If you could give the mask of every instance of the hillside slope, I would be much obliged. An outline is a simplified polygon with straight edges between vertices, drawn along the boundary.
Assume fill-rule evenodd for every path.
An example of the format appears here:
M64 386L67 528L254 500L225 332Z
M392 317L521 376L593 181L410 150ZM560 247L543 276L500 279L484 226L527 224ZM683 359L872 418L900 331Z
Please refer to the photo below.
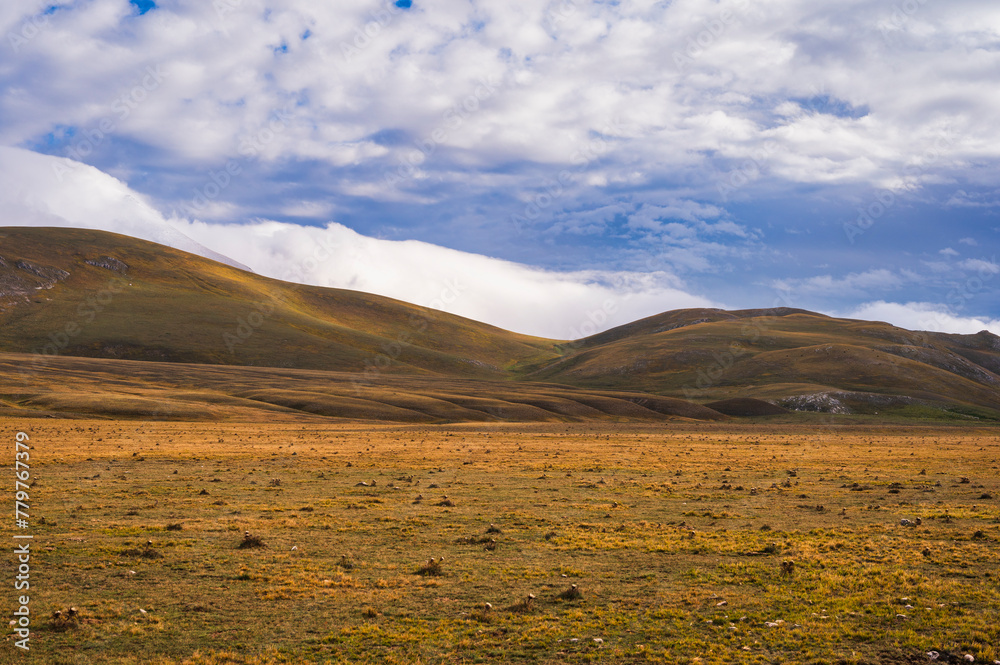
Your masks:
M513 333L467 319L383 297L353 291L304 286L270 279L167 247L111 233L76 229L0 228L0 351L192 363L288 367L356 372L368 376L392 373L458 375L485 378L506 378L508 366L526 359L552 357L552 342Z
M64 357L55 357L36 371L26 371L30 358L24 354L0 353L0 415L25 417L34 415L196 420L292 420L322 418L416 423L481 422L667 421L677 419L712 421L724 419L723 415L711 409L679 399L622 391L598 391L544 383L524 383L429 376L384 375L360 385L353 373L310 370Z
M562 358L537 364L529 373L530 378L605 389L620 387L675 395L700 400L751 397L776 400L835 391L853 393L855 401L885 402L871 395L896 395L922 400L972 404L993 409L1000 407L1000 338L986 331L973 335L951 335L909 331L885 323L833 318L803 310L777 308L770 310L727 311L698 309L667 312L562 347ZM789 400L793 408L802 401Z
M670 397L703 402L758 398L795 410L874 412L932 406L993 418L1000 409L1000 338L986 331L971 336L913 332L884 323L834 318L798 309L740 310L692 309L667 312L572 342L534 338L392 299L354 291L306 286L270 279L174 249L115 234L90 230L0 227L0 351L19 355L0 369L8 390L50 370L72 371L57 359L76 357L197 365L204 374L210 365L315 370L330 373L315 381L341 385L333 399L314 387L303 391L282 380L270 386L270 375L215 374L235 381L242 392L215 387L229 398L330 415L381 413L385 419L464 419L484 410L523 419L649 416L624 404ZM49 398L27 391L16 403L42 405ZM72 369L75 378L118 372L89 365L83 375ZM378 409L364 403L367 389L377 390ZM677 416L683 409L673 403L655 408ZM442 385L459 380L461 400ZM173 381L163 369L149 381ZM264 385L243 380L257 375Z

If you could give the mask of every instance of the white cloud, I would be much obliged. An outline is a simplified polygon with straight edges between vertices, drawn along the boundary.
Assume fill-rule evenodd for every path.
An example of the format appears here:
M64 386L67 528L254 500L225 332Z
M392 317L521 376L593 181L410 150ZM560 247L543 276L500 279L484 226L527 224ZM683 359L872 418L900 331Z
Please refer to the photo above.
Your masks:
M481 267L572 301L546 335L605 297L637 289L658 296L628 298L631 314L693 301L672 273L739 271L729 263L765 246L770 224L819 240L840 206L854 199L868 211L885 202L866 193L873 185L912 196L893 196L893 211L877 228L886 230L928 183L948 186L924 194L956 208L954 248L995 243L966 220L996 210L994 176L1000 163L998 4L989 0L926 1L902 17L884 0L784 0L565 2L458 0L416 1L410 11L397 11L390 0L319 3L304 0L172 1L138 17L125 0L62 3L48 15L43 0L9 0L0 7L0 35L26 35L0 55L0 144L78 156L118 177L115 187L82 170L70 200L39 182L12 193L5 182L0 198L25 219L65 219L66 224L105 224L140 237L167 223L157 211L190 210L193 192L234 158L246 169L240 181L189 214L223 226L168 220L193 235L272 265L221 230L272 228L247 219L345 220L370 234L401 227L397 237L441 238L454 228L457 245L523 257L528 244L606 245L608 263L639 251L662 260L651 282L613 272L526 273L492 263ZM914 291L918 282L906 272L841 268L834 259L829 275L777 282L780 287L856 301L882 297L888 288L897 299L946 299ZM917 209L911 235L918 247L885 247L911 264L938 252L925 228L943 223ZM359 250L396 259L396 250L334 226L322 231ZM413 284L382 285L375 276L321 273L314 279L358 283L417 298ZM315 231L280 227L275 257L312 242ZM514 239L509 222L555 185L560 189ZM930 278L949 276L960 253L948 247L922 270ZM764 266L759 252L748 285L788 274L784 265ZM471 269L456 257L411 244L407 250L462 269ZM35 169L32 153L8 153L7 172ZM506 303L497 317L521 326L517 306ZM471 316L494 317L489 305L462 305ZM156 197L123 199L126 184ZM401 169L408 175L394 186L385 177ZM113 221L100 221L100 206L108 205ZM114 202L91 200L114 192Z
M1000 335L1000 320L985 318L955 316L947 306L941 304L920 302L897 303L881 301L876 301L863 304L844 316L858 319L884 321L903 328L920 331L972 334L985 330Z
M960 255L960 253L952 248L949 247L939 250L939 254L950 257L955 257Z
M873 292L881 292L901 288L909 278L906 274L898 274L887 269L875 269L863 272L848 274L842 277L823 275L802 279L786 279L773 281L772 286L779 291L801 296L821 294L830 297L838 298L862 295Z
M969 193L961 189L956 191L946 203L947 206L955 207L989 209L1000 206L1000 202L991 191L989 194L981 193ZM958 242L964 242L969 239L963 239Z
M953 272L953 266L947 262L939 261L922 261L921 263L926 269L935 274L944 274Z
M554 272L416 241L390 241L366 237L333 222L322 229L268 221L261 221L234 227L193 222L181 225L183 232L209 246L225 245L228 254L268 276L324 286L345 288L379 294L443 310L519 332L562 339L573 337L575 333L592 333L670 309L715 306L709 299L686 293L678 279L664 272L646 274L605 271Z
M549 271L415 241L391 241L365 237L335 222L320 228L263 220L240 225L227 225L180 218L166 219L121 182L89 166L17 149L0 148L0 204L6 211L8 224L35 226L66 226L101 229L143 238L217 259L225 258L206 248L224 249L226 256L267 276L309 284L366 291L432 307L519 332L560 339L589 334L667 310L688 307L713 307L719 304L685 291L683 283L669 272L632 273L594 270L570 272Z
M247 265L267 276L316 285L361 290L437 308L520 332L564 340L591 333L664 311L687 307L712 307L721 305L686 291L683 282L665 269L639 273L592 270L569 272L549 271L415 241L390 241L363 236L335 222L321 228L263 220L236 226L175 217L168 219L121 182L89 166L18 149L0 148L0 204L7 212L7 222L14 225L96 228L131 235L218 259L225 259L208 248L224 249L231 263ZM944 305L919 302L898 303L875 301L856 307L849 317L882 320L911 329L967 333L988 329L1000 335L1000 321L955 315ZM827 275L775 283L777 289L801 293L865 293L897 288L918 276L878 268L837 278ZM1000 266L990 261L970 258L959 266L987 278L1000 273ZM711 231L713 223L700 223Z
M985 277L988 277L1000 273L1000 266L996 262L979 259L968 259L959 263L960 267L966 270L976 272Z
M325 4L303 0L167 3L139 18L123 0L101 0L64 6L0 68L1 143L22 146L64 126L92 129L110 118L115 136L149 146L194 166L222 163L268 126L276 110L290 111L284 128L259 148L261 160L319 160L334 165L395 166L412 154L415 145L375 145L368 138L386 129L424 140L441 130L440 153L425 169L449 171L456 163L488 168L523 160L563 166L600 157L602 172L589 177L597 188L611 182L643 182L687 168L711 182L722 159L736 166L773 146L758 166L769 177L795 183L877 183L898 188L1000 158L1000 127L994 121L1000 90L995 84L997 6L986 0L925 3L900 22L883 0L856 0L848 12L839 1L749 3L745 0L610 3L458 2L417 3L401 12L388 0ZM13 29L39 15L46 2L5 2L0 22ZM149 66L162 71L162 80L135 95ZM597 144L601 154L586 155Z
M186 236L170 223L139 194L129 189L125 184L93 167L67 159L42 155L25 150L0 146L0 180L5 184L0 190L0 206L5 212L5 223L14 226L61 226L107 230L170 246L244 268L246 266L215 252Z

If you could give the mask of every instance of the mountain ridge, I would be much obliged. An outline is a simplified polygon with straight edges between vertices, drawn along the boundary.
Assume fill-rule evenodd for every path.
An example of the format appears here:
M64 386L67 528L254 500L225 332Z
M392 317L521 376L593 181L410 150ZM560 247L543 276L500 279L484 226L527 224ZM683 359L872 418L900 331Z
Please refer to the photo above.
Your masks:
M556 384L556 393L535 394L547 414L584 418L588 390L605 396L624 393L697 402L758 399L797 410L838 402L843 410L874 411L888 402L901 408L922 405L1000 413L1000 338L985 330L972 336L910 331L885 323L832 317L796 308L726 310L687 309L664 312L577 340L551 340L524 335L417 305L357 291L306 286L272 279L169 247L108 232L61 228L0 227L0 352L19 355L20 379L54 367L56 358L87 358L212 366L285 368L336 373L338 385L346 380L358 395L397 376L432 381L483 381L528 393ZM292 403L302 396L273 394L274 400ZM346 401L332 411L352 412ZM748 408L743 411L764 413L768 409Z

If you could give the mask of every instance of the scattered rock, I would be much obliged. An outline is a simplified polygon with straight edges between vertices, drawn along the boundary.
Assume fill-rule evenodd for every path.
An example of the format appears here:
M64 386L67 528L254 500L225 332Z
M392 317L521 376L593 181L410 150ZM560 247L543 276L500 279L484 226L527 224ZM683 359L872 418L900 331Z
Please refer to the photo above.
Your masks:
M124 274L129 270L130 266L124 262L116 258L108 256L102 256L95 259L91 259L85 260L85 263L89 265L102 268L107 270Z

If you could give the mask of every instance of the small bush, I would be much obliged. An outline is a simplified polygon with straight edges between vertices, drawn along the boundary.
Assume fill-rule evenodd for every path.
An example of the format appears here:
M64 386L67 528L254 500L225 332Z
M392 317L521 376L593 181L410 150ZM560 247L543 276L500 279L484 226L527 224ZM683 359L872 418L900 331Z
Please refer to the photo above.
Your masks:
M432 557L427 562L417 569L416 574L423 576L440 576L444 574L442 569L443 557L436 559Z
M237 548L240 549L263 548L267 547L260 536L251 534L245 531L244 538Z
M60 632L64 632L73 629L78 628L80 624L80 614L76 607L71 607L66 610L56 610L52 615L50 619L49 626L53 631Z
M475 610L470 614L471 618L482 623L491 623L494 618L493 607L491 603L485 603L482 607Z
M509 612L518 613L529 613L533 608L534 601L536 597L534 594L528 594L528 596L522 600L507 608Z

